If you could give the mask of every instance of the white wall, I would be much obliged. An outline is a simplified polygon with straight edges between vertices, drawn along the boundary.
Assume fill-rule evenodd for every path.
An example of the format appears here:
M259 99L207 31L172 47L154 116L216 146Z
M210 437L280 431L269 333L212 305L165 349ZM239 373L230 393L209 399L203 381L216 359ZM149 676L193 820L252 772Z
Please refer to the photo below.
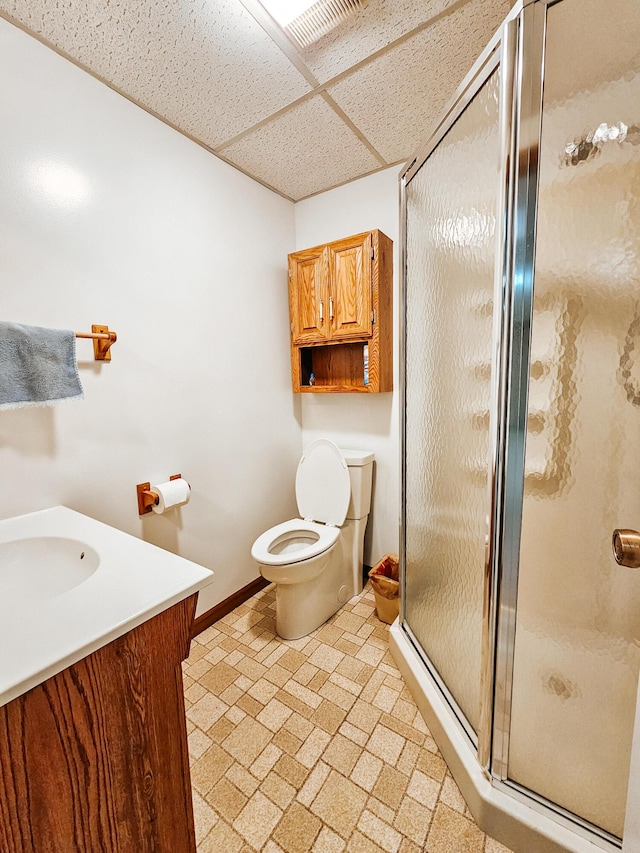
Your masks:
M398 285L399 253L399 167L394 167L298 203L295 208L296 236L296 251L376 228L383 232L394 241L394 392L379 394L301 395L303 446L318 437L330 437L340 446L374 451L376 456L373 504L365 541L365 564L372 565L388 552L397 552L399 539L399 379L398 336L399 322Z
M0 411L0 518L61 503L213 568L216 578L200 597L199 612L209 608L258 576L249 551L254 538L270 526L295 515L293 479L301 448L299 402L291 395L286 260L294 242L294 207L141 110L9 23L0 19L0 164L0 318L28 324L88 331L92 323L105 323L118 334L110 365L93 362L90 341L77 342L85 400L53 407ZM193 485L190 505L166 515L138 517L135 484L163 480L180 471ZM63 201L43 189L41 183L55 165L78 171L83 198Z

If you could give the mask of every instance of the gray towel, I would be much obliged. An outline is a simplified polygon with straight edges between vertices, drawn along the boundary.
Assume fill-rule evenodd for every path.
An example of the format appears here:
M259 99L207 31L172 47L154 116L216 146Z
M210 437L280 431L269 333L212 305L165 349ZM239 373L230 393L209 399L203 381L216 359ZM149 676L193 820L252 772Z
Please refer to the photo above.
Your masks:
M0 408L14 408L30 405L49 405L63 400L84 397L78 373L75 345L75 333L70 330L60 330L29 326L8 322L0 322Z

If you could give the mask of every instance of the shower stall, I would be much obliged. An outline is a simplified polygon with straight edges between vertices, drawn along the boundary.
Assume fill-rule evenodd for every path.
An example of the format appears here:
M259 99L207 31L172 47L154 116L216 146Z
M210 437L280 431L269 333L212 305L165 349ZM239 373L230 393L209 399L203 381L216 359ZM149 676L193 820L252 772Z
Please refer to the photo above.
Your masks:
M640 657L640 540L625 529L640 529L640 3L636 0L521 0L467 76L430 138L401 175L403 250L402 609L391 635L393 652L476 819L485 830L519 853L621 849Z

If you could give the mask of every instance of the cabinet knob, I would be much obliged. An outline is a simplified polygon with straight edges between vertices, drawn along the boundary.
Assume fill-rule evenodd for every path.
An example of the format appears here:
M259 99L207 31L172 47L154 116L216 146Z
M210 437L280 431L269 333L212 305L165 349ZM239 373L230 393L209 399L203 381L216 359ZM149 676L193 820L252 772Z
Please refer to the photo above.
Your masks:
M323 302L321 299L319 302L319 319L321 324L324 320L324 309Z

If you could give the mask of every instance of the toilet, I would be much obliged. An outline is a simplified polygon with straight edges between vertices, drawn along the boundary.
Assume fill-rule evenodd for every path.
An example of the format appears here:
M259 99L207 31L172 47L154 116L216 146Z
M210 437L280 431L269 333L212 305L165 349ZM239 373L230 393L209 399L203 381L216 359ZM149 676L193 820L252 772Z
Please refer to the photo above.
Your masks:
M318 439L307 447L298 464L295 485L297 503L301 518L286 521L267 530L253 544L251 554L264 578L276 584L276 632L284 639L296 639L308 634L326 621L350 598L362 591L362 576L364 535L371 502L374 453L354 450L340 450L335 443L327 439Z

